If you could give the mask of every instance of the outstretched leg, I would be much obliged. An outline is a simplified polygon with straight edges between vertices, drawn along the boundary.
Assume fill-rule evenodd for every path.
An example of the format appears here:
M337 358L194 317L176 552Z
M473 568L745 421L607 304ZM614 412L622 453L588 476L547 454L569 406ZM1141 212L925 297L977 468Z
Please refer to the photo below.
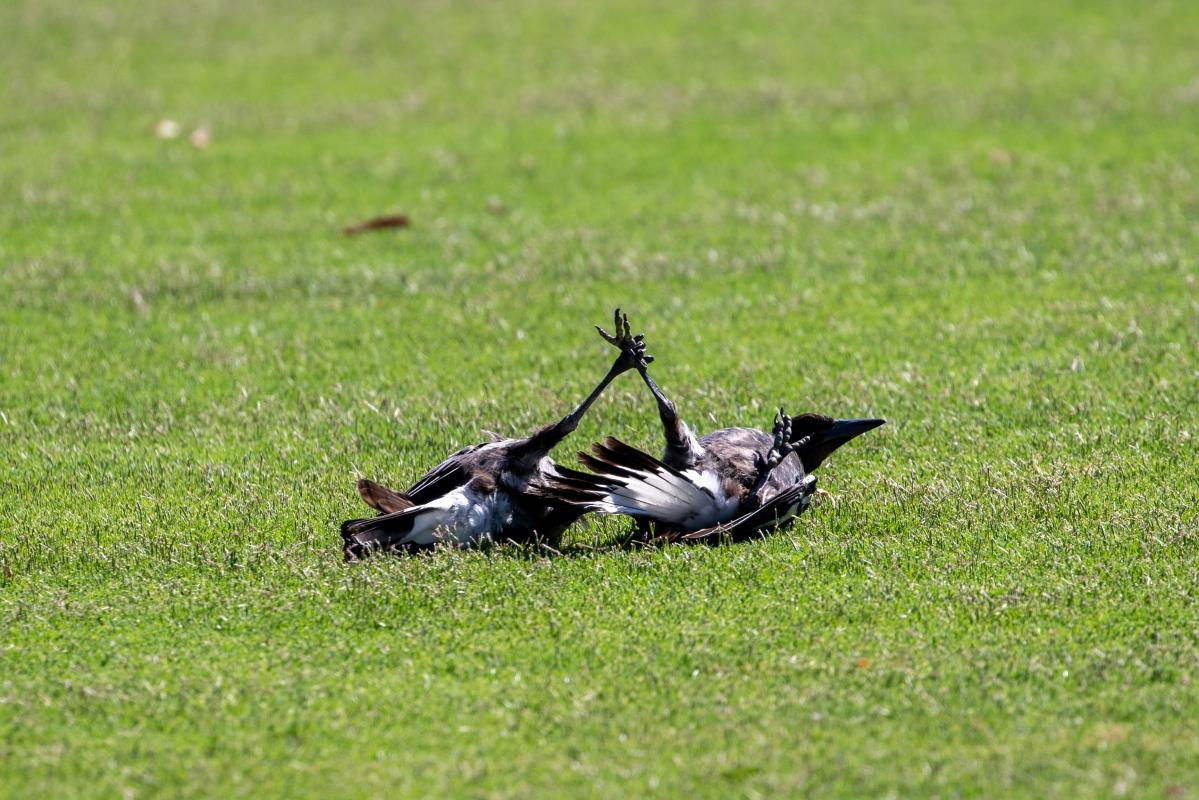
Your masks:
M666 447L663 461L669 465L678 468L684 468L692 465L697 444L694 436L683 421L679 418L675 404L667 398L648 373L648 364L654 360L652 356L641 359L636 366L637 370L655 398L663 428ZM615 346L621 346L619 337L608 334L604 329L596 326L601 336ZM621 331L619 319L617 325L617 334Z
M610 335L599 329L606 339L622 351L600 382L576 409L556 423L539 430L529 437L526 452L538 458L548 453L567 436L574 431L585 414L608 385L619 375L631 369L640 368L654 359L647 353L643 334L632 335L627 317L617 309L615 313L616 336Z
M675 404L666 397L643 366L638 366L639 373L655 398L663 428L666 448L663 461L669 465L678 468L690 467L694 461L697 442L694 435L678 415Z

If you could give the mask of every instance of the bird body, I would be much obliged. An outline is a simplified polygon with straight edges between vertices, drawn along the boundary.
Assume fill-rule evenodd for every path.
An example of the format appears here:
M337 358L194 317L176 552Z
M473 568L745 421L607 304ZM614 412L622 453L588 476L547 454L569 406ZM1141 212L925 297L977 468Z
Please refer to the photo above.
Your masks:
M683 468L674 467L612 437L592 446L591 453L579 453L580 460L593 472L585 473L559 466L549 482L558 496L591 512L627 514L637 519L641 533L660 539L698 539L725 533L735 539L746 538L763 529L786 524L808 507L816 488L816 477L805 474L797 458L768 479L764 487L755 492L754 453L765 455L773 441L766 433L752 429L734 428L716 432L699 440L696 462ZM765 448L753 449L760 439L766 439Z
M643 367L637 368L656 399L666 438L665 454L659 460L612 437L593 445L590 452L578 456L590 473L560 467L547 481L559 498L592 512L628 514L637 519L640 533L657 538L692 540L724 535L738 541L768 529L786 525L805 510L816 492L815 470L829 453L854 437L885 422L879 419L836 420L811 413L792 419L780 410L772 435L753 428L731 427L697 438Z
M549 505L543 498L529 493L529 486L554 472L553 460L544 456L529 463L530 439L504 439L465 447L433 469L410 490L400 495L409 501L408 505L373 518L348 521L342 529L355 556L371 544L399 548L424 548L443 542L456 545L482 544L513 538L524 539L534 536L555 539L578 515L566 507ZM385 534L387 542L375 541L379 534ZM368 491L378 485L363 481Z
M347 560L356 560L376 550L412 550L429 548L440 542L461 546L506 541L556 540L584 511L547 495L542 486L557 476L557 467L549 456L553 448L575 429L590 406L617 375L653 360L646 353L642 336L632 337L627 319L617 309L617 343L622 352L594 390L575 410L556 423L542 427L525 438L500 438L462 448L427 473L405 492L399 492L365 479L358 482L361 499L381 513L376 517L348 520L342 524L343 552Z

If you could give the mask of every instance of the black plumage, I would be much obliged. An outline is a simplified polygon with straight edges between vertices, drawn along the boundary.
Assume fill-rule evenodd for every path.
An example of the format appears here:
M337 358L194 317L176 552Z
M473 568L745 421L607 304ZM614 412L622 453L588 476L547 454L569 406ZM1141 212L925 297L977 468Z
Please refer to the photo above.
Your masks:
M670 540L695 540L726 536L738 541L790 522L806 509L817 488L814 472L831 452L860 434L885 423L882 419L838 419L815 414L803 414L792 419L780 409L772 434L749 428L726 428L697 439L678 414L675 406L654 382L643 364L637 369L656 400L665 435L665 451L661 460L611 437L593 445L590 453L579 453L580 460L592 473L560 468L548 484L560 498L587 511L628 514L637 519L642 535Z
M368 480L359 480L358 489L363 500L381 513L377 517L348 520L341 525L345 558L352 561L376 550L411 550L431 547L441 541L460 545L489 542L542 540L553 541L584 512L580 507L558 500L541 487L557 474L557 467L548 456L552 449L574 430L588 409L612 380L624 372L653 361L646 353L643 336L632 336L627 317L616 311L617 335L607 338L622 351L600 383L575 410L554 424L544 426L525 438L500 438L462 448L427 473L410 488L402 493Z

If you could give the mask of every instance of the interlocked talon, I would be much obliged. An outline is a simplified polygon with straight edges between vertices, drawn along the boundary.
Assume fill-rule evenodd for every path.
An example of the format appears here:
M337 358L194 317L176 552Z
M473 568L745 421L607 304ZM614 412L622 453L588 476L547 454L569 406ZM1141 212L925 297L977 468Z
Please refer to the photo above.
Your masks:
M615 334L610 334L599 325L594 326L600 335L608 342L630 356L636 359L640 368L644 368L654 361L654 357L645 352L644 334L633 335L626 314L622 314L618 307L614 314L614 328Z
M663 427L666 444L666 462L675 466L687 463L694 457L694 451L697 440L679 417L675 406L665 395L649 374L648 366L655 358L646 353L642 335L630 336L631 332L626 316L617 309L614 318L615 336L596 325L598 333L609 343L622 348L622 358L626 356L637 359L635 366L655 400ZM624 350L624 346L631 346L633 350Z

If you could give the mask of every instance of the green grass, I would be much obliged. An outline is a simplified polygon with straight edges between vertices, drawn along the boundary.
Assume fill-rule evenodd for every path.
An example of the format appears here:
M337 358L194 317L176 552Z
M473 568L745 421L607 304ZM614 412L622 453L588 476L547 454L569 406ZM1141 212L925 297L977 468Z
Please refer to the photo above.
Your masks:
M0 795L14 797L644 796L1199 796L1199 88L1199 5L1176 3L710 3L653 10L638 2L352 4L14 1L0 5L0 718ZM807 513L791 531L740 546L632 551L613 547L626 523L599 519L573 529L562 555L510 548L343 565L336 523L363 510L352 487L355 471L401 486L485 429L520 433L563 414L605 370L612 354L590 329L619 304L649 336L657 377L696 428L768 424L775 406L892 421L837 453L820 475L839 502ZM626 375L600 401L560 457L606 433L657 450L657 418L644 387ZM392 210L411 214L412 229L346 239L340 226ZM177 141L152 135L162 117L185 126ZM212 146L194 150L185 134L210 125Z

